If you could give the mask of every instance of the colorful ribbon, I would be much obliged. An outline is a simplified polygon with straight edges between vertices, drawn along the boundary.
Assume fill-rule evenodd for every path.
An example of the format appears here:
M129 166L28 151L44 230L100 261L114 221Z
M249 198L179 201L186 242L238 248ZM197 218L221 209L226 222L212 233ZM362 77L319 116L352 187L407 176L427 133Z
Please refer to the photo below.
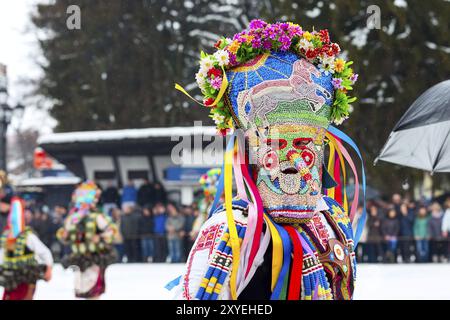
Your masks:
M359 219L354 237L355 249L361 237L361 236L366 220L367 216L366 209L366 201L365 197L366 193L366 179L364 167L364 162L361 154L358 147L356 145L353 140L344 133L333 126L329 126L328 131L335 136L339 138L351 146L358 156L361 162L362 185L363 199L363 210L362 215ZM355 193L356 195L356 188Z
M279 274L277 278L277 281L271 295L271 300L285 300L287 296L283 293L283 289L287 283L291 261L291 252L292 248L291 241L287 232L280 226L276 224L273 224L277 231L282 242L283 256L283 263ZM270 216L267 216L267 219L270 220Z
M303 249L299 238L296 230L293 226L285 225L284 228L288 232L292 242L293 246L293 260L289 283L288 300L300 300L301 296L302 271L303 269Z
M272 269L271 288L272 293L277 282L283 263L283 243L279 233L273 223L267 215L264 215L265 222L268 227L269 228L272 240Z
M225 194L225 205L227 220L230 236L230 244L231 244L233 260L230 278L230 282L231 294L233 300L237 300L237 275L238 267L240 263L240 250L239 239L234 219L232 208L232 194L233 164L233 160L234 147L232 149L225 152L224 166L225 168L224 172L225 174L224 178ZM234 146L235 135L233 135L231 139Z
M175 89L180 91L183 93L192 100L197 103L203 106L208 107L213 107L217 105L217 104L222 98L228 86L228 80L224 69L222 66L222 83L217 96L213 103L210 105L206 105L193 97L180 85L176 83L175 84Z
M343 206L345 212L348 212L348 199L346 189L347 180L346 177L346 169L343 155L341 150L342 144L338 144L339 140L335 137L329 133L325 134L330 141L329 146L333 148L333 152L338 155L339 161L335 161L334 166L334 179L339 186L335 187L338 192L335 192L333 198ZM341 183L340 174L342 168L343 183ZM345 159L350 163L353 164L351 157ZM353 169L353 172L357 181L357 171ZM332 160L334 161L335 156Z

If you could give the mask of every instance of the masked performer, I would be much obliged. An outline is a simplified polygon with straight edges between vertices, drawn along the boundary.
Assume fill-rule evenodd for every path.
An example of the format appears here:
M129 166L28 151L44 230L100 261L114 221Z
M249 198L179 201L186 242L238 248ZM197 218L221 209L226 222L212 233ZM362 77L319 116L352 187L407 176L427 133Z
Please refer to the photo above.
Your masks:
M349 143L360 155L351 139L330 124L339 124L348 117L351 108L349 104L355 100L348 95L357 76L350 67L351 62L338 58L339 46L331 42L327 30L309 32L292 23L269 24L260 20L250 22L249 28L230 39L222 38L215 45L216 51L212 54L201 53L200 69L196 76L197 82L205 98L202 104L209 108L219 130L223 133L230 132L222 171L225 199L224 205L213 205L210 218L204 223L188 259L185 271L176 290L176 298L209 300L220 299L352 299L356 272L355 249L365 218L361 218L355 234L351 223L358 201L359 181L356 169L342 141ZM356 193L349 211L345 190L346 161L353 171ZM232 196L233 172L237 191L236 197ZM327 162L325 156L325 148L329 149ZM180 86L175 87L187 94Z
M64 267L75 266L75 293L77 298L86 298L95 299L105 292L105 271L107 266L117 261L116 253L112 244L118 230L109 217L96 208L101 191L93 182L88 181L81 184L74 192L72 197L73 207L70 212L64 223L64 227L57 231L57 236L60 241L70 247L71 253L63 258L62 263Z
M35 292L36 284L37 280L42 279L49 281L51 277L53 261L51 251L41 242L37 236L29 227L25 226L25 220L23 204L21 199L17 197L13 197L10 206L10 212L7 221L7 225L2 235L0 242L0 285L4 287L3 300L32 300Z
M198 202L198 206L200 213L195 220L193 224L192 230L190 235L195 239L197 236L203 223L207 220L217 190L217 186L221 172L220 168L209 169L205 174L204 173L201 177L199 181L203 191L203 195Z

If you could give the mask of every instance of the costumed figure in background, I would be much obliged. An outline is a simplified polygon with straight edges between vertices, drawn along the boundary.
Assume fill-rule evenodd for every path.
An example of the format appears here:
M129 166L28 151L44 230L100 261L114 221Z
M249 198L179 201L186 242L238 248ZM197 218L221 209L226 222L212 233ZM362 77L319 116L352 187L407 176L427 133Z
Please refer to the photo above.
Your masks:
M204 174L203 174L199 180L199 182L203 191L203 195L198 202L198 206L200 213L195 220L191 232L191 237L196 238L203 224L207 219L216 194L217 189L217 185L221 174L221 168L214 168L209 170Z
M57 231L57 237L64 244L69 246L71 252L62 259L62 265L66 268L73 265L75 268L75 293L77 298L86 298L95 299L105 292L105 273L107 266L117 261L117 255L113 245L113 241L118 232L116 227L109 217L96 208L101 192L95 183L88 181L77 187L72 196L72 200L73 206L66 219L63 227Z
M0 239L0 286L4 286L3 300L32 300L35 292L37 280L42 279L50 281L52 272L53 258L50 250L42 243L34 232L29 227L25 225L25 221L23 201L17 197L13 197L11 201L10 210L6 227Z
M205 98L202 104L207 106L220 132L227 134L228 141L220 183L224 188L218 190L208 219L203 225L190 253L185 270L174 290L176 298L208 300L223 299L307 299L352 299L356 272L355 250L365 219L365 211L354 233L352 223L358 202L359 182L357 170L343 143L349 143L360 157L358 149L350 138L330 124L340 124L348 117L354 98L348 97L357 76L349 66L353 63L338 57L340 46L331 42L327 30L309 32L292 23L269 24L260 20L253 20L247 30L235 35L232 39L222 38L215 45L216 51L212 54L202 53L196 80ZM350 209L345 191L346 162L353 172L356 192ZM237 195L231 194L234 175ZM221 205L218 200L224 191L225 203ZM364 170L362 166L363 186L365 191ZM175 87L188 95L181 86ZM325 148L329 149L327 160Z

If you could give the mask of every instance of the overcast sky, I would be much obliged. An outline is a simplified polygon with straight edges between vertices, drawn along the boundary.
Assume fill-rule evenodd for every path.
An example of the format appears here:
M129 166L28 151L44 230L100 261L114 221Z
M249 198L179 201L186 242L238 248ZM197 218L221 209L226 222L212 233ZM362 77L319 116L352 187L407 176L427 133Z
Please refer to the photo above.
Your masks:
M37 43L36 37L36 33L30 20L30 15L35 9L37 3L48 2L48 0L2 0L0 3L0 63L6 64L8 69L9 92L10 96L9 103L14 106L19 102L26 104L27 111L24 115L21 124L21 129L32 128L38 129L43 132L48 132L54 124L46 113L37 109L32 100L24 98L31 89L25 82L31 79L38 79L41 74L40 68L36 64L37 60L42 60L42 56ZM18 119L14 119L12 126L18 125Z

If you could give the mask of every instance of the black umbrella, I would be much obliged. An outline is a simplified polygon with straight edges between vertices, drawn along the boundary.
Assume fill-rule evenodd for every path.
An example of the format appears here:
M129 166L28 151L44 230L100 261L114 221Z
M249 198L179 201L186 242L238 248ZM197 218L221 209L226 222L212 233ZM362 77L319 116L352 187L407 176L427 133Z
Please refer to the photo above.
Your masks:
M446 80L432 87L423 93L411 106L396 125L390 135L384 147L375 161L375 163L380 160L433 172L450 172L450 80Z

